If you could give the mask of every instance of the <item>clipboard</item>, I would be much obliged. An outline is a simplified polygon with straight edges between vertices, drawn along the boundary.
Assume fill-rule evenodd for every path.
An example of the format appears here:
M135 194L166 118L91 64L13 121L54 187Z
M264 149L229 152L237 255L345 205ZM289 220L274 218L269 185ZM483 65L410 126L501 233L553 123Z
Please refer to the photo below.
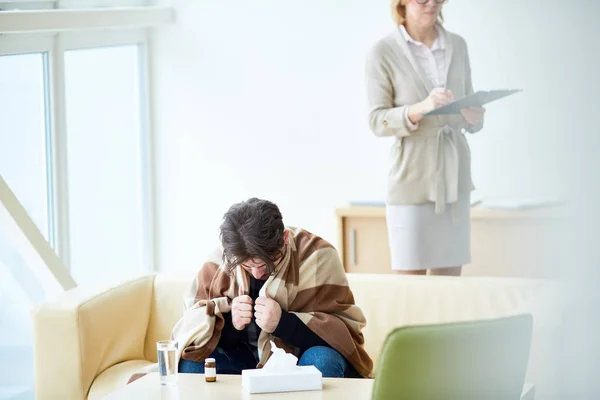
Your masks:
M486 104L522 91L522 89L516 89L512 90L502 90L478 91L470 95L425 113L424 116L446 115L451 114L460 114L460 110L464 108L475 107L480 107Z

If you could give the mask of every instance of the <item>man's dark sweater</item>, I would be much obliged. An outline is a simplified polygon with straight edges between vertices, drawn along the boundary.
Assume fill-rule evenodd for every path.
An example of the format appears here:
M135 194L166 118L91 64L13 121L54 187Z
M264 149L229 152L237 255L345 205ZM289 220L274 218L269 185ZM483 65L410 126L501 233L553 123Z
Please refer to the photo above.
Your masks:
M294 314L282 310L281 318L278 325L273 334L287 344L296 348L299 354L301 354L310 347L317 346L325 346L330 347L327 343L311 330ZM219 347L226 348L239 346L241 344L250 344L256 358L258 359L256 349L258 337L261 330L256 323L254 315L250 324L241 331L239 331L233 327L231 313L225 313L224 318L225 322L219 343ZM265 281L259 281L250 276L250 291L249 295L252 299L254 304L259 296L259 292Z

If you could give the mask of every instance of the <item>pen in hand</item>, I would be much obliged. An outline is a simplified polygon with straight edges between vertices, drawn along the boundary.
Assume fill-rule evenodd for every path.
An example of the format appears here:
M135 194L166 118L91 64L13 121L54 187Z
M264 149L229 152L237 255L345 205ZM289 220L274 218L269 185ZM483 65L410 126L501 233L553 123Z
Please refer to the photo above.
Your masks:
M453 101L454 99L453 94L450 90L443 87L435 87L429 94L426 99L409 107L407 114L410 121L414 124L422 120L425 116L425 114L435 109L445 105Z
M435 87L442 90L441 91L444 97L445 97L446 103L447 104L455 100L452 92L451 90L447 88L445 84L440 84Z

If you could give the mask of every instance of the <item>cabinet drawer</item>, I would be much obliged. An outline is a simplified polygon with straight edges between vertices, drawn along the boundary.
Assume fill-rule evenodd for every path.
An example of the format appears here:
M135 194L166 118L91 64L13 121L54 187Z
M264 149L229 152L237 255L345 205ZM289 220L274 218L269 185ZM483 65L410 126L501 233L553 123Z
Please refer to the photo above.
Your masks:
M360 273L391 273L390 253L387 235L387 230L385 218L351 216L342 219L343 229L343 262L347 272Z

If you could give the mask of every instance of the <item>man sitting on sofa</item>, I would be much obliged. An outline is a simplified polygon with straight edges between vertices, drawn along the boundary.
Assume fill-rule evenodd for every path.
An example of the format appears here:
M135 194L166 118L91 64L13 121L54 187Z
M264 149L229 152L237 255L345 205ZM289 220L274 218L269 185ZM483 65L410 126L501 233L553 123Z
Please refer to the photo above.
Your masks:
M304 230L285 228L280 211L276 205L268 201L253 198L232 206L225 215L220 230L221 248L202 266L185 298L185 314L173 329L173 339L179 342L179 372L204 373L204 360L209 357L216 358L217 374L240 374L242 370L263 367L271 354L271 342L300 358L297 365L315 365L325 377L369 377L373 364L363 346L364 340L361 330L366 322L361 309L356 305L337 252L334 247L321 238Z

